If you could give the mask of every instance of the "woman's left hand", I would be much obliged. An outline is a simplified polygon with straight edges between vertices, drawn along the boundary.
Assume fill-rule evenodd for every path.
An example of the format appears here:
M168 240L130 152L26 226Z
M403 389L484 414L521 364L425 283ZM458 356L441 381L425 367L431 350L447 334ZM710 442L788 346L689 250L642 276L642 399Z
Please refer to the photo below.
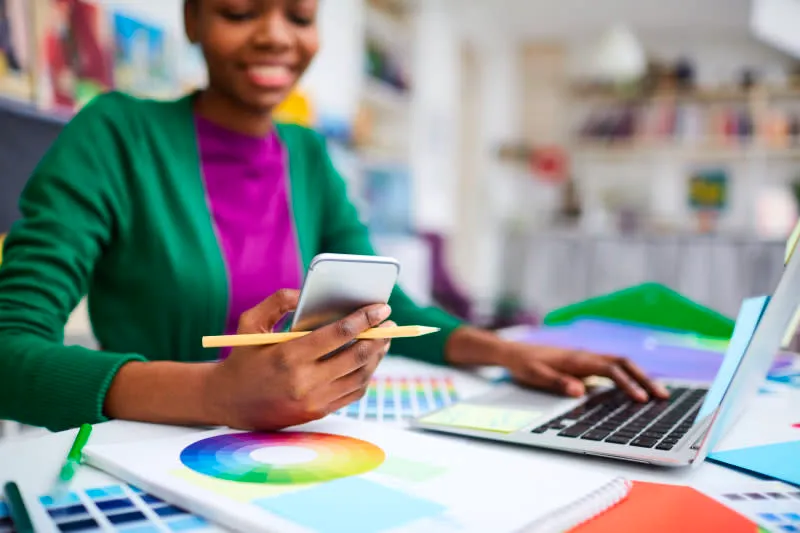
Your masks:
M575 397L582 396L586 391L584 379L593 376L607 377L614 381L619 388L638 401L646 401L651 398L660 399L669 399L669 393L664 387L648 378L638 366L627 358L617 356L598 354L587 351L547 346L537 346L507 341L491 333L470 327L463 327L453 333L446 349L446 357L451 364L463 366L488 365L505 367L516 381L524 385L558 394Z
M650 380L642 370L632 361L623 357L596 354L587 351L545 346L533 346L509 343L502 349L506 352L502 357L513 378L522 384L560 394L577 397L582 395L587 391L583 379L593 376L605 377L613 380L617 387L637 401L644 402L650 399L669 399L669 393L663 386Z

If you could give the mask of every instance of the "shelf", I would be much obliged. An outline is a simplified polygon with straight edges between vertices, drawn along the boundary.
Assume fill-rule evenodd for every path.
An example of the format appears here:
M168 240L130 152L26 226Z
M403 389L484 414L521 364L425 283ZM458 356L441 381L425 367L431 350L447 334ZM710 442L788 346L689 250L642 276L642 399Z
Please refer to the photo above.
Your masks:
M569 89L573 98L599 103L651 103L666 102L701 103L711 104L716 103L745 103L755 99L780 100L800 100L800 88L781 87L769 88L755 88L750 91L734 88L702 89L690 91L659 91L649 94L635 93L627 94L621 94L608 90L574 86Z
M570 146L569 151L574 157L583 159L587 158L617 160L626 159L660 157L666 156L691 159L720 159L729 160L763 158L773 159L796 160L800 159L800 144L786 147L757 145L748 145L740 146L715 143L692 143L682 144L678 142L657 143L635 142L620 142L610 143L580 142Z

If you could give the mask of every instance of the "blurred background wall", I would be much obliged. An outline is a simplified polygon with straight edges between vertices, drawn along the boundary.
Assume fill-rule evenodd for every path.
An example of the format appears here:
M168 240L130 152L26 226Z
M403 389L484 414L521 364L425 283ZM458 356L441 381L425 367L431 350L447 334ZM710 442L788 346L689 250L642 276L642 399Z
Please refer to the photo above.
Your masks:
M732 317L744 297L771 291L781 271L784 240L797 219L800 172L800 8L794 0L594 0L322 0L320 21L323 49L294 96L280 109L281 118L302 122L324 133L380 250L403 261L403 283L421 302L437 302L477 323L496 324L501 310L542 314L555 307L646 281L657 281ZM0 234L17 218L16 198L33 167L68 118L100 91L118 89L153 98L172 98L204 84L202 61L183 36L180 0L72 0L73 38L85 44L81 50L99 50L106 67L75 73L73 85L59 86L59 67L41 45L53 31L56 0L4 0L12 37L0 47ZM83 331L85 319L71 325Z

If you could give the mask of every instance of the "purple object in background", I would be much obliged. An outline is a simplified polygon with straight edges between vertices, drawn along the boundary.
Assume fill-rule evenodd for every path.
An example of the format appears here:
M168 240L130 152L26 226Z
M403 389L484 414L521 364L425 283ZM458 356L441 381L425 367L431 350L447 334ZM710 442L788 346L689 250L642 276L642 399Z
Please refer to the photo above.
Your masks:
M635 362L650 376L657 379L680 379L712 382L721 365L724 354L724 341L673 332L618 323L587 319L574 322L568 325L532 328L516 336L513 340L530 344L538 344L588 350L593 352L627 357ZM791 365L790 354L778 354L772 369L773 372Z

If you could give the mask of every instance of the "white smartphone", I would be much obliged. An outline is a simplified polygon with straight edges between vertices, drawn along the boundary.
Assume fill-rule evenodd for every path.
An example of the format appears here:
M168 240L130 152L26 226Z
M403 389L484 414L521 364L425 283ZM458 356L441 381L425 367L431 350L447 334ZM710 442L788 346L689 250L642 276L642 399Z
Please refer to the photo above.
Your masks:
M387 303L398 280L400 269L399 261L391 257L336 254L320 254L313 259L301 290L298 305L293 317L290 329L294 331L310 331L331 323L359 309L372 304Z

